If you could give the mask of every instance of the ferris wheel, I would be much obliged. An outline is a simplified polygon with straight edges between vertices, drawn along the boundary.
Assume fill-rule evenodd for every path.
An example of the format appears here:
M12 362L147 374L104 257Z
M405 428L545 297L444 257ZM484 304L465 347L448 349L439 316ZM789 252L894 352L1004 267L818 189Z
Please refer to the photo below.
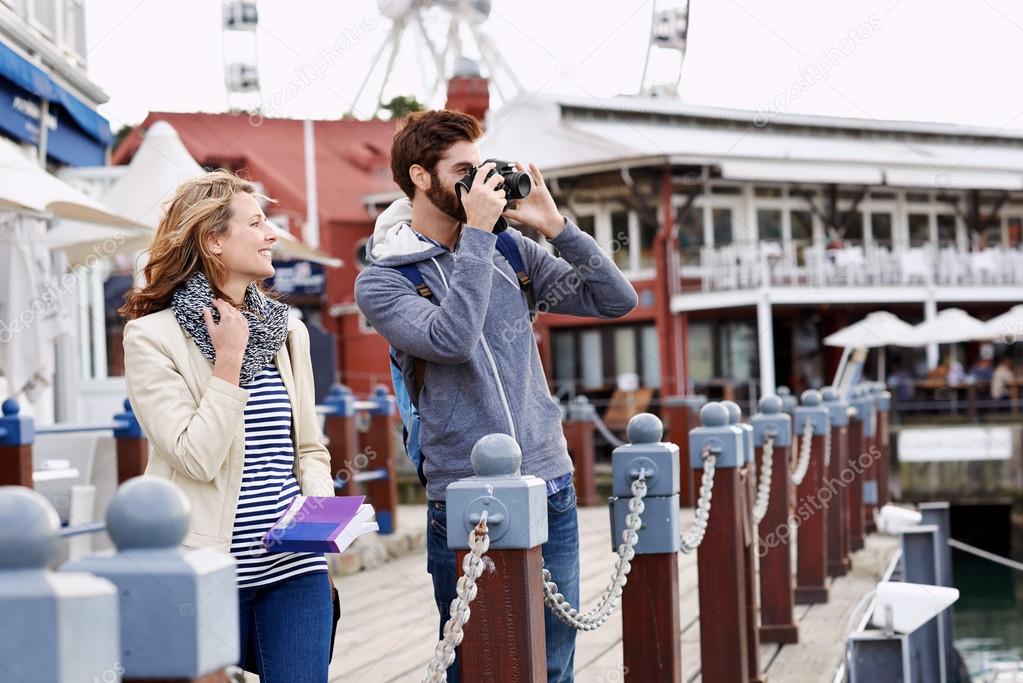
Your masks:
M507 101L523 90L520 80L482 27L491 14L492 0L378 0L378 9L391 23L390 31L370 63L370 67L353 100L348 114L354 114L360 100L383 60L384 66L372 111L374 116L378 113L400 53L415 51L415 59L420 68L420 85L417 97L429 105L437 104L444 92L447 79L468 59L479 62L501 101ZM466 52L467 44L473 47L475 55Z
M687 49L690 5L689 0L676 0L669 6L663 6L667 3L653 3L650 33L639 90L640 95L670 97L677 97L682 75L682 69Z

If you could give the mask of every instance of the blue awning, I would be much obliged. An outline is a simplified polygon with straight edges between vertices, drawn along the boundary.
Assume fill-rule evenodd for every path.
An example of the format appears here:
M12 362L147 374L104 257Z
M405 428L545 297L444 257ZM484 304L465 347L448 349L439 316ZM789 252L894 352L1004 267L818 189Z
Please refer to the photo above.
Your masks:
M105 146L110 145L114 139L108 120L87 106L58 84L47 74L37 66L26 60L1 42L0 44L0 77L4 78L26 91L40 98L61 106L84 132Z

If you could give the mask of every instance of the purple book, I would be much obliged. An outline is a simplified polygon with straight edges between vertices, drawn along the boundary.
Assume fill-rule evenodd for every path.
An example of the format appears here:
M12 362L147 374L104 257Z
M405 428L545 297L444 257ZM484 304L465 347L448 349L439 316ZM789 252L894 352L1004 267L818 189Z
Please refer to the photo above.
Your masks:
M379 530L377 524L371 521L374 511L371 505L364 504L365 496L320 497L297 496L279 520L267 532L261 541L267 552L298 552L341 553L356 539L363 534Z

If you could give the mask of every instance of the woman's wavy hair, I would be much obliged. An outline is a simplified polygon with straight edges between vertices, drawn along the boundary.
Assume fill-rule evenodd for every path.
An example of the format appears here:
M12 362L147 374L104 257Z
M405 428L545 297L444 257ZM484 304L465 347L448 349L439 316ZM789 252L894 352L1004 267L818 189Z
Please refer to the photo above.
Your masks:
M210 235L227 235L231 216L231 203L235 193L244 192L262 199L267 198L257 192L253 183L229 171L221 169L201 175L182 184L176 189L174 197L164 205L162 216L148 254L148 261L143 270L145 284L129 291L118 313L129 320L161 310L169 306L174 290L198 269L204 272L216 297L229 300L220 289L227 275L224 265L209 249L208 242Z

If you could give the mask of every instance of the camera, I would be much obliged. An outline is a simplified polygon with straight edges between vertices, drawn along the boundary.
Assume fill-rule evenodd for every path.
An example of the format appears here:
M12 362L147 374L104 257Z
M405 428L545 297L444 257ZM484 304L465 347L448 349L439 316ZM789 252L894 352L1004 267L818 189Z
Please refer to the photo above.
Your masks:
M513 162L494 159L487 159L481 165L493 162L496 168L487 175L488 180L495 172L503 177L503 183L497 187L502 188L506 191L507 208L511 208L511 202L516 200L523 199L529 195L532 189L532 182L528 173L517 171ZM479 167L472 167L463 178L456 183L456 195L461 201L461 193L458 192L458 188L463 188L467 193L472 185Z

